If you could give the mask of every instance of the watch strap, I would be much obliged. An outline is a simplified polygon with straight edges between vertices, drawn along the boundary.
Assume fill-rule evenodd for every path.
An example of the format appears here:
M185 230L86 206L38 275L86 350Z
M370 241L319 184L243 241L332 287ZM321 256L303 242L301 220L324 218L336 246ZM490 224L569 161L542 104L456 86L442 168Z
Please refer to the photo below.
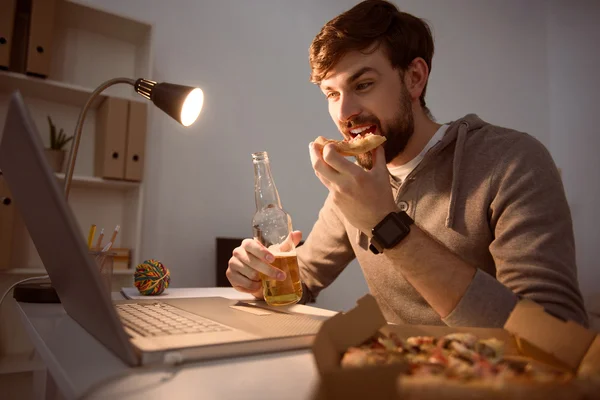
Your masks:
M370 241L369 249L375 254L379 254L383 252L383 248L382 247L379 243L375 237L372 237Z

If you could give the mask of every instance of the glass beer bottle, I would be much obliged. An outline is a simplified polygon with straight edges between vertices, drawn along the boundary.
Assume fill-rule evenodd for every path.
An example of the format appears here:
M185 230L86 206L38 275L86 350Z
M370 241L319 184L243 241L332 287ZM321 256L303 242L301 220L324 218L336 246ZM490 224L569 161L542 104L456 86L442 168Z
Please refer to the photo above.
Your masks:
M285 281L280 281L261 274L264 298L268 305L287 305L297 303L302 296L302 292L295 246L291 238L292 228L291 217L283 210L271 171L267 152L252 153L252 158L254 166L256 212L253 218L253 237L266 247L274 255L275 260L271 265L286 273Z

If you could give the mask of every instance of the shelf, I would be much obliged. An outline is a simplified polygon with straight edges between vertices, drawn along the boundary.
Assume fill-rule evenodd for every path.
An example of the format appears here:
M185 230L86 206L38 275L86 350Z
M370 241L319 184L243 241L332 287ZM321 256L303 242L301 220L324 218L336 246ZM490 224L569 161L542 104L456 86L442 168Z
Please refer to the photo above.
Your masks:
M8 354L0 356L0 375L7 374L37 371L46 369L44 363L39 359L32 359L33 355L29 353L18 353L16 354Z
M4 274L9 275L46 275L47 273L44 268L11 268L0 270L0 275ZM123 269L113 270L113 275L132 275L135 269L132 268L128 269Z
M103 189L126 190L130 190L139 188L141 182L105 179L99 177L83 176L79 176L73 175L71 186L73 188L92 188ZM55 173L60 182L64 182L65 177L65 173Z
M20 91L23 97L30 97L58 103L82 107L86 102L94 89L91 89L76 85L47 79L29 76L24 74L7 71L0 71L0 92L5 93L11 93L16 90ZM96 109L108 95L102 92L94 101L91 108ZM142 97L126 97L126 99L138 102L146 102ZM110 94L113 97L124 97ZM134 93L133 86L130 90Z

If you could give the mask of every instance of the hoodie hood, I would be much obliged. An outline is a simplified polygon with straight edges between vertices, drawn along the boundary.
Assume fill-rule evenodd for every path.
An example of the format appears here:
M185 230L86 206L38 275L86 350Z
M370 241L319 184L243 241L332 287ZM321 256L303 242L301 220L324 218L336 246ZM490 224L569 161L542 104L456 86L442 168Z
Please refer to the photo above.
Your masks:
M483 127L486 123L472 113L459 120L451 123L445 136L443 142L447 145L452 142L456 141L453 161L452 178L450 198L445 226L451 229L453 228L454 217L456 205L456 201L460 189L459 185L460 179L461 167L467 135L471 132L478 130Z

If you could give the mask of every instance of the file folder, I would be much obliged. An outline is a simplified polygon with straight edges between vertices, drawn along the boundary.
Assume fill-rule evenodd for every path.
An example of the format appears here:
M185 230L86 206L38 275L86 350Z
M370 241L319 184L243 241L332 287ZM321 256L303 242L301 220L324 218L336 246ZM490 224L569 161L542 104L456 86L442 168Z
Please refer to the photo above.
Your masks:
M29 29L29 37L27 50L26 73L31 75L43 77L48 77L51 63L53 36L54 32L56 8L56 0L31 0L31 11Z
M16 0L0 0L0 69L8 69L10 62L10 57L13 40L13 32L16 8Z
M141 102L129 101L129 112L126 153L125 170L125 179L132 181L141 181L143 176L147 121L147 104Z
M94 174L99 177L113 179L123 179L125 170L125 159L127 134L128 100L120 98L108 97L101 104L96 113L95 151Z
M7 185L0 172L0 270L10 268L12 242L14 223L15 205L12 199Z

